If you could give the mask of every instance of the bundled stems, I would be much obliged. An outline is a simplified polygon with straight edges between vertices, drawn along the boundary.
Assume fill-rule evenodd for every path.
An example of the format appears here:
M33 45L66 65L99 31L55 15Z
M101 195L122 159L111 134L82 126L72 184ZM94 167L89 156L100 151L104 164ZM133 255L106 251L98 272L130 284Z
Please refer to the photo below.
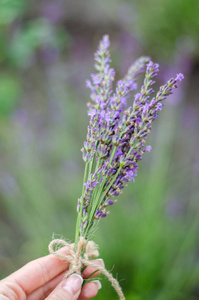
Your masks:
M91 91L91 97L92 103L88 103L88 114L90 118L86 140L82 149L85 166L82 194L78 201L77 209L78 215L76 227L75 242L75 251L81 236L88 241L93 233L96 223L109 214L108 208L116 202L115 198L121 194L123 189L129 181L133 181L137 174L138 162L141 160L144 153L151 150L151 146L146 146L146 140L152 129L152 124L158 116L164 105L162 102L172 93L173 89L177 88L177 84L184 78L181 73L177 74L175 78L172 78L159 88L156 96L153 96L154 92L153 86L155 83L154 78L158 75L159 69L159 65L151 61L149 57L141 57L130 67L125 77L117 82L115 90L113 92L113 83L115 75L114 69L110 67L109 39L108 35L104 35L100 43L97 51L95 54L95 68L97 73L91 75L91 81L87 80L87 86ZM137 75L144 72L145 76L140 92L134 94L134 102L127 104L131 93L137 89Z

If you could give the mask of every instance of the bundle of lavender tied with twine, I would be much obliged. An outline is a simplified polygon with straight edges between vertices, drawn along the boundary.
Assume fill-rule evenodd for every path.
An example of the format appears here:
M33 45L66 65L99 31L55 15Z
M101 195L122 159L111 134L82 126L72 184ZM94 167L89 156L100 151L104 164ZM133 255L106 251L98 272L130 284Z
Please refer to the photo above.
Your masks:
M176 78L172 78L164 85L160 87L156 95L152 97L154 93L153 86L155 82L154 79L157 75L159 70L159 65L151 61L149 57L141 57L130 67L125 77L117 82L115 92L112 87L115 75L114 69L110 67L109 39L109 35L104 35L95 54L95 64L96 74L91 74L91 81L87 80L87 86L91 91L91 98L94 103L88 103L90 120L87 134L87 138L82 149L85 166L82 194L78 200L77 211L78 214L76 228L75 244L74 249L67 243L63 240L54 240L49 244L49 252L55 255L70 262L71 266L65 277L68 277L74 272L81 274L82 270L87 266L93 266L102 273L109 279L116 291L120 299L125 299L124 295L118 282L107 270L92 263L92 258L99 255L96 244L91 239L98 224L99 220L105 217L109 214L108 207L116 203L115 197L121 194L123 189L129 181L132 181L137 174L138 162L141 160L144 153L151 150L151 146L146 146L146 139L152 128L152 123L158 116L164 105L162 101L171 94L173 89L177 88L177 83L182 81L184 77L181 73L177 74ZM127 100L131 92L137 89L137 85L136 81L137 75L145 72L145 77L140 92L134 95L134 102L127 107ZM69 254L65 256L57 253L54 249L56 245L61 246L68 246L69 250Z

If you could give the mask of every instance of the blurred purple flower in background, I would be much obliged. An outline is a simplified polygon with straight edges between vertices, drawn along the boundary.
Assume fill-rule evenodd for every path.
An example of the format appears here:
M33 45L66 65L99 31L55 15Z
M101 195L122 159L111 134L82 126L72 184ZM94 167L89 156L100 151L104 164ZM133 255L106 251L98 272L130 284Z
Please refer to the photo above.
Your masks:
M42 9L42 16L46 18L49 21L53 23L55 23L59 22L61 18L62 18L64 13L62 5L63 5L63 0L47 0L45 1L44 1Z
M45 45L41 48L40 53L41 57L44 63L48 64L52 63L56 61L60 54L60 49L57 47L49 45Z
M131 34L124 30L122 30L119 34L119 36L115 39L115 43L118 44L118 48L120 49L120 53L119 51L118 56L120 59L120 65L119 69L121 73L125 73L129 65L129 61L135 60L138 56L140 52L140 43L138 39L137 39Z
M178 217L183 214L183 210L184 211L182 203L182 199L178 198L177 198L170 200L170 201L166 209L166 213L169 218L176 219L174 218Z
M18 191L19 193L19 188L17 183L14 177L8 173L3 173L0 177L0 188L3 193L7 196L14 196Z
M198 113L197 111L192 104L187 104L186 107L183 112L182 115L181 120L183 129L184 128L193 128L193 130L196 125L197 125L198 121Z
M22 109L19 109L15 111L13 117L14 117L14 121L16 121L19 125L23 127L27 124L28 118L28 114L26 110Z

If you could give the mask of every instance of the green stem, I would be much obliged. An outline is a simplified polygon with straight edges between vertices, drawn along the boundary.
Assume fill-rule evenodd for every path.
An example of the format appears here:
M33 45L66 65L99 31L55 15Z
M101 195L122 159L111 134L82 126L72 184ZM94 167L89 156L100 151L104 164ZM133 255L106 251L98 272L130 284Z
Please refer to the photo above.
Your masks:
M122 167L119 167L118 171L117 172L112 179L105 191L102 193L104 186L104 185L106 182L107 178L104 179L102 184L99 190L96 198L98 198L95 201L95 205L92 206L92 211L91 209L90 216L88 226L89 227L92 222L94 218L94 215L97 209L100 205L102 201L111 187L115 180L116 180L119 173Z
M120 172L122 167L119 167L118 171L117 172L114 176L113 178L104 192L101 197L101 200L99 204L100 206L101 202L108 192L111 187L111 186L117 178L117 176L118 176Z
M90 209L88 214L89 216L91 212L92 212L94 204L93 206L94 199L96 198L96 194L97 196L99 192L99 189L95 188L92 195L91 201L92 205L91 204ZM99 157L96 165L95 171L95 173L98 168L99 168L100 164L100 162L102 166L104 161L103 159L99 159ZM101 179L101 175L100 173L98 180L100 181ZM90 223L88 220L88 226L86 227L90 227ZM103 187L103 185L102 183L100 186L100 190L102 185Z
M78 214L76 226L75 243L75 250L76 250L80 234L80 230L79 229L81 225L81 221L83 208L83 197L85 189L84 183L85 183L87 178L88 180L92 172L95 159L95 154L92 159L92 161L86 163L85 167L83 183L82 192L81 203L80 210ZM96 171L99 166L99 160L96 167ZM88 169L88 163L89 165L89 172ZM88 171L88 176L87 174Z
M98 190L97 194L95 198L93 197L92 205L91 210L89 214L90 218L89 219L88 225L89 227L91 223L92 223L94 215L98 205L98 201L103 190L104 186L106 182L106 177L102 182L102 183Z
M84 184L86 181L87 176L88 162L85 165L84 177L83 182L82 192L81 203L80 210L78 214L76 226L75 241L75 250L76 250L80 234L80 230L79 229L81 224L81 220L83 207L83 197L85 188Z
M89 162L89 166L90 164L89 169L88 180L89 178L92 173L94 163L95 159L95 154L94 154L91 162Z
M91 209L88 215L90 216L88 222L87 229L84 234L85 237L87 234L91 224L93 221L94 215L102 200L100 200L104 187L107 181L107 177L106 176L100 185L95 191L93 194L91 201ZM82 192L82 198L80 210L77 219L76 227L75 244L75 251L76 249L80 234L80 230L79 229L81 224L81 220L83 207L83 197L85 189L84 183L86 182L86 175L88 179L89 178L93 170L94 162L96 158L94 154L92 161L89 162L89 166L88 177L87 175L88 163L86 163L84 175L84 178ZM119 168L113 179L111 181L108 187L104 193L102 195L106 195L112 184L115 180L120 171L121 168ZM109 163L109 169L111 164L114 157L117 146L114 146L113 151L112 151ZM100 164L103 165L104 160L101 160L99 158L95 167L95 171L99 168Z
M114 147L110 158L109 164L110 166L114 157L115 152L117 148L115 145Z

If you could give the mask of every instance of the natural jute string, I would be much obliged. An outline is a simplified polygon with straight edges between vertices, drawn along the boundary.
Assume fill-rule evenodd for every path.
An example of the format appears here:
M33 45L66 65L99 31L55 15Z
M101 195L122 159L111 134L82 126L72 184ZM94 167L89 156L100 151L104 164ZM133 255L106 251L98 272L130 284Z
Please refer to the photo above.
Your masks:
M81 270L83 265L92 267L98 270L108 278L118 295L121 300L125 300L122 290L118 282L105 268L98 265L92 262L92 260L89 260L89 257L97 257L99 254L97 249L97 245L92 241L86 241L85 238L81 237L80 236L79 241L77 247L77 251L75 252L70 245L70 244L65 241L61 239L56 239L52 241L49 245L49 250L50 254L60 258L60 259L68 261L70 263L70 267L68 271L67 272L66 271L65 278L67 278L74 273L81 274ZM58 253L54 250L55 246L67 246L68 248L68 254L64 254ZM86 246L85 250L84 257L81 256L82 249Z

